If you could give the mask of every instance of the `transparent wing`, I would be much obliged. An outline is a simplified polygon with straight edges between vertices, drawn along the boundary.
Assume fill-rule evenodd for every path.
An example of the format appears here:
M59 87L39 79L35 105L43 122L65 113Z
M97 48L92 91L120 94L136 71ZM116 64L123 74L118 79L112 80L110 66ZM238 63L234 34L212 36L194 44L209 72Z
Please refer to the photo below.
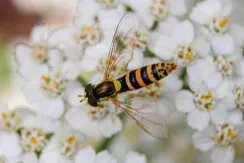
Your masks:
M119 108L135 123L142 129L154 137L160 139L166 139L168 134L166 125L164 123L160 117L158 116L156 112L154 112L150 105L148 105L141 101L144 99L139 98L141 99L137 101L132 99L131 101L123 102L116 99L113 99L113 103Z
M113 40L110 49L108 57L106 61L106 65L104 75L104 79L108 79L111 78L110 74L113 70L118 69L120 70L127 66L130 61L133 57L133 53L135 44L135 34L137 26L136 23L136 19L134 15L132 14L127 14L122 17L122 18L119 23L114 34Z

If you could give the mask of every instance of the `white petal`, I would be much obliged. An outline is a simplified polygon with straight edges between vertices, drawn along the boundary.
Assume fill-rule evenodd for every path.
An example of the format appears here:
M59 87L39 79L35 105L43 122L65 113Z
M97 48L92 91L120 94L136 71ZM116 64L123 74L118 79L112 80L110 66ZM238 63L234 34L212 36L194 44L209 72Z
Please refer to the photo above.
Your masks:
M219 13L221 10L221 3L220 1L206 0L208 1L203 1L197 4L193 9L193 10L190 15L191 19L195 22L200 24L204 24L217 13Z
M241 123L243 119L243 115L241 111L239 110L233 110L235 111L231 111L228 116L227 121L233 124L237 125Z
M212 42L211 42L214 52L218 55L229 55L233 53L235 46L233 38L228 34L224 34L226 35L217 36L213 37Z
M212 89L213 90L218 87L221 82L222 82L223 78L221 74L216 72L209 74L209 76L207 77L205 77L205 83L208 89Z
M61 29L57 29L52 32L50 37L48 41L49 45L52 46L59 46L60 44L64 44L70 42L68 41L73 41L74 38L73 37L74 31L75 33L74 29L68 28L59 28Z
M173 14L177 16L181 16L185 14L187 12L186 3L185 5L185 0L172 0L167 2L169 2L169 9Z
M76 154L75 159L75 163L83 163L81 162L90 163L95 163L96 159L96 155L95 150L91 147L89 145L89 147L82 149Z
M53 117L51 118L59 119L63 114L65 108L64 105L64 101L62 99L58 98L57 99L45 100L43 103L41 110L43 116L44 116Z
M236 124L237 131L238 129L238 134L243 140L244 138L244 122L241 123L237 125Z
M31 33L31 34L30 38L32 43L39 43L44 41L47 40L48 36L48 31L47 26L43 25L39 25L39 26L34 27Z
M159 57L164 60L169 60L173 57L174 53L174 49L175 49L177 45L173 38L168 36L163 36L163 35L158 38L154 38L152 39L152 43L149 44L149 45L150 50L155 53L155 55Z
M110 137L118 132L122 129L122 123L120 119L116 116L113 117L114 118L114 122L113 123L112 116L110 115L107 116L107 117L99 122L99 129L102 134L106 137Z
M228 110L227 110L226 106L220 103L220 104L217 105L210 114L210 117L213 123L216 124L220 124L224 123L226 119L228 114Z
M61 71L62 76L64 79L73 80L77 78L80 74L80 70L78 62L73 61L70 60L66 61L66 62L62 64Z
M234 150L233 148L229 146L230 147L226 146L228 147L218 147L214 148L212 152L211 157L212 162L217 163L232 163L234 160Z
M190 17L192 21L198 24L203 24L207 23L207 22L209 19L208 15L203 11L201 10L200 9L198 5L196 6L195 6L190 14Z
M34 65L35 64L39 64L37 63L36 63L32 54L32 49L28 46L24 44L17 44L15 47L15 54L17 62L20 66L33 67Z
M168 77L164 79L164 83L163 88L162 87L163 92L176 92L180 90L182 88L183 84L182 80L177 76L173 74L172 74L168 76L166 76Z
M99 4L94 1L96 0L79 0L79 3L77 7L77 10L82 12L84 15L82 16L87 17L88 17L87 20L88 18L93 19L95 15L99 9Z
M42 75L46 75L49 71L47 65L43 65L45 64L41 65L40 65L32 68L30 72L29 71L27 78L26 76L26 80L38 80L40 79Z
M99 43L93 46L89 47L86 48L85 55L82 60L80 65L80 69L83 70L87 71L91 71L95 70L100 63L100 59L105 56L108 52L109 48L104 44L106 43Z
M197 38L194 42L194 45L199 56L200 55L201 57L205 57L209 55L211 51L211 47L208 41L202 37Z
M40 102L44 100L45 99L46 99L42 92L41 93L40 87L40 83L36 81L30 81L32 82L27 82L24 87L23 90L24 95L27 97L28 101L32 103L33 102Z
M207 151L213 148L215 144L211 137L212 133L213 135L214 129L211 127L207 127L204 131L200 132L196 132L192 137L194 146L196 147L194 148L200 149L202 151Z
M98 23L100 24L100 25L104 30L115 31L116 28L118 23L119 23L119 21L123 15L122 13L118 12L118 10L116 9L113 9L109 10L100 10L99 14L98 15L99 20L104 20Z
M98 152L97 158L95 163L117 163L117 162L113 157L108 151L103 151L99 153Z
M77 96L85 94L84 93L84 89L80 87L76 87L78 88L74 88L72 92L70 94L68 98L68 101L70 105L74 106L78 106L82 105L80 102L80 101L82 98Z
M244 61L240 61L236 68L236 73L241 76L244 77Z
M56 129L59 124L59 122L58 121L48 117L40 116L28 116L30 117L26 117L21 125L21 127L32 128L39 128L45 132L50 133L51 133Z
M63 61L63 57L61 51L57 49L50 49L48 53L48 61L49 65L53 68L58 68L62 62Z
M195 108L195 106L193 100L194 95L190 92L185 90L181 91L179 91L176 95L175 101L176 107L179 111L183 112L187 112L185 113L193 111Z
M175 27L176 27L177 24L179 24L179 20L175 17L171 16L169 16L166 20L160 23L158 29L156 30L160 33L164 34L169 35L171 36L173 32Z
M142 67L144 57L142 51L136 49L134 52L134 56L132 61L129 63L127 68L129 69L127 70L133 70L139 68L137 67Z
M173 102L173 100L171 100L165 97L166 98L161 98L155 101L154 103L154 107L156 107L157 112L162 115L166 117L167 117L175 110L175 106Z
M139 154L141 153L133 152L134 151L130 152L126 155L125 162L126 163L136 163L134 162L139 163L147 163L147 161L145 155Z
M184 21L178 24L174 30L172 35L175 40L177 40L177 43L183 43L181 42L190 43L193 41L194 37L194 28L191 22L187 20L185 21Z
M196 110L188 114L187 119L187 121L188 125L195 129L199 130L200 131L201 131L206 128L209 122L210 117L208 112L203 112L196 109Z
M230 32L233 38L238 45L240 45L244 44L244 27L238 24L232 24L230 28Z
M83 107L79 108L72 108L66 113L65 118L68 123L75 129L81 131L83 133L90 133L94 131L95 128L97 131L97 124L89 118L87 114L89 114L84 110L87 108L83 108L86 106L84 104ZM87 127L88 126L90 127Z
M76 41L74 37L75 31L74 29L66 28L62 28L54 31L50 37L49 41L48 39L50 45L53 46L59 47L60 49L64 51L64 55L68 58L74 60L80 59L83 54L83 48L80 43L79 45Z
M7 157L16 157L20 155L21 155L22 151L22 149L20 145L20 140L19 136L15 133L9 133L1 132L0 135L0 150L1 148L0 152L1 152Z
M76 80L70 80L72 81L68 81L65 86L64 95L64 99L68 99L68 98L70 94L73 90L74 88L81 87L81 84Z
M23 163L38 163L39 162L37 157L35 153L28 152L30 153L25 153L23 157Z
M217 87L216 92L217 99L218 98L224 98L224 97L232 95L232 82L225 80Z

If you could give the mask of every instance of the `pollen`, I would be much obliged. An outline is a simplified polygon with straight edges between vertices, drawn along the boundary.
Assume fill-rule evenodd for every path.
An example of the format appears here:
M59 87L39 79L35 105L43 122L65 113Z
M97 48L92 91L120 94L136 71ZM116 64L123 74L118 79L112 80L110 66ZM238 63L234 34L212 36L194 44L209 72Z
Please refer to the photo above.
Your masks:
M220 21L220 26L223 27L228 23L228 19L225 18Z
M47 82L48 81L48 77L47 77L44 75L42 75L41 78L45 81Z
M235 136L235 132L233 130L229 130L228 132L228 136L233 137Z
M93 28L91 27L86 27L85 31L88 33L91 33L93 30Z
M76 141L76 136L72 135L74 136L69 137L67 141L68 143L72 143L75 139Z
M69 153L71 151L71 147L67 147L65 150L66 153Z
M3 112L2 114L2 118L5 120L9 119L8 118L7 114Z
M37 143L37 139L36 138L32 138L31 140L32 144L36 145Z
M187 53L186 56L187 61L188 60L192 60L192 54L191 53Z
M210 99L213 98L213 95L210 91L205 97L206 99Z

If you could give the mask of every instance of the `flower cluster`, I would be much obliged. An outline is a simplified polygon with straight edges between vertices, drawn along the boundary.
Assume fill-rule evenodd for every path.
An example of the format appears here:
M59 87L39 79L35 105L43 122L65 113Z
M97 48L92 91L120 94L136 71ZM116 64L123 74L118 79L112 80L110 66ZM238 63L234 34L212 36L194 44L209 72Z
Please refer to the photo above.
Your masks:
M117 163L116 159L106 150L100 152L96 154L95 150L87 142L87 138L80 132L73 129L68 124L58 120L49 117L38 115L34 112L27 109L19 109L11 110L1 106L0 109L0 113L1 117L0 122L1 129L0 136L0 148L1 150L0 161L4 163L7 162L39 163L37 162L45 163L58 163L62 162L77 163L82 162L95 163L99 163L105 160L109 163ZM146 157L135 152L129 152L125 159L125 163L131 163L135 160L140 160L142 163L146 161Z
M1 127L3 131L0 141L2 156L0 161L5 160L20 159L24 162L81 162L85 160L89 163L101 162L100 160L113 163L117 161L106 150L96 154L93 148L87 145L84 135L98 135L103 137L110 138L121 131L123 123L120 112L114 114L115 106L109 102L105 102L98 108L94 108L86 103L80 103L80 97L84 92L84 87L89 83L98 84L102 79L105 66L104 61L109 52L111 41L118 22L125 13L132 12L137 18L139 26L135 34L135 45L134 59L129 63L126 72L153 63L168 61L175 62L179 66L176 71L157 83L128 94L132 96L143 96L144 100L152 103L152 107L163 116L168 116L176 110L187 114L187 124L196 131L192 138L194 146L202 151L212 150L211 159L213 163L230 163L234 161L235 145L244 138L244 124L243 120L244 100L244 60L243 56L244 36L244 27L230 22L233 9L231 0L203 0L192 6L185 0L81 0L77 6L76 15L73 19L73 26L57 29L50 31L46 25L39 25L33 29L28 44L17 44L15 48L15 57L17 65L17 71L24 80L23 91L29 102L39 105L41 109L39 115L21 110L11 111L1 108ZM132 151L127 156L124 162L146 162L146 158ZM13 151L7 146L12 146ZM11 141L11 145L5 143Z

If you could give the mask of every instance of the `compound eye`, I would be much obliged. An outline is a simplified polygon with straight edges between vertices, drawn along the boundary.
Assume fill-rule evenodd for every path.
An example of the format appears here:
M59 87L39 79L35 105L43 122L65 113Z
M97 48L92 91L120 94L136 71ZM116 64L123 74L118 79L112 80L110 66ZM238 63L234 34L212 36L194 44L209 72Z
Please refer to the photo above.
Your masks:
M85 92L88 94L93 88L91 84L88 84L85 89Z
M97 107L95 106L99 106L96 99L92 97L89 97L88 99L88 103L92 106Z

